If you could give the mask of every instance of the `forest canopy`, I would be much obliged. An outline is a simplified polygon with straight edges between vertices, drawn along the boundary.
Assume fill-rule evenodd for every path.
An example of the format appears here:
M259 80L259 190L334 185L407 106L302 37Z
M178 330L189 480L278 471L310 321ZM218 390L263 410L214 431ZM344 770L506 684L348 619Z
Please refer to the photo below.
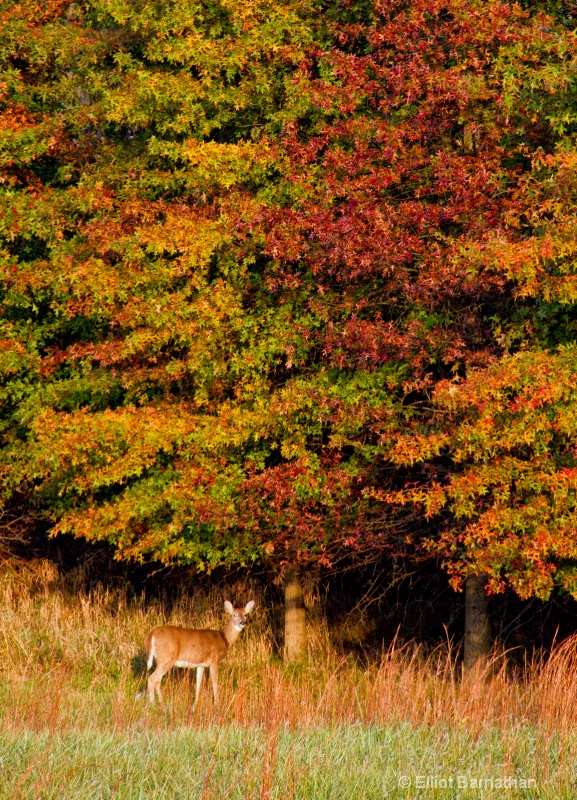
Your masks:
M522 596L548 597L555 586L577 597L577 104L577 11L571 3L516 3L487 0L266 1L265 0L1 2L0 71L1 474L3 510L49 521L51 531L111 542L120 558L188 564L200 570L259 561L277 569L287 563L320 567L394 552L440 556L456 587L471 572L486 574L492 592L511 586Z

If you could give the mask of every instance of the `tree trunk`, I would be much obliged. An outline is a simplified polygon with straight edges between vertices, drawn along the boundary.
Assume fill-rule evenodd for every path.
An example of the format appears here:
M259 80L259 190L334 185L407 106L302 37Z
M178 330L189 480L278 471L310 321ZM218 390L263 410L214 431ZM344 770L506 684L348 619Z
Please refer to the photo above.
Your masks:
M307 659L307 642L304 595L298 573L294 570L289 570L285 578L285 622L284 655L285 661L289 663L296 663Z
M465 591L465 630L464 653L464 668L466 672L483 665L487 660L491 649L487 598L484 587L485 580L483 576L477 575L470 575L466 578Z

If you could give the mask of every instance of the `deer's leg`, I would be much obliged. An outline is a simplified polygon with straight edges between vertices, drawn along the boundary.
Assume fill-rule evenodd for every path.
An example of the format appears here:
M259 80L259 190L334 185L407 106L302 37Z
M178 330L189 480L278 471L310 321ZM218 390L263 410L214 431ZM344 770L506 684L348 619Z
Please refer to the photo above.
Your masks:
M151 674L148 679L148 695L150 703L155 701L155 691L160 703L162 706L163 699L160 685L163 676L172 668L173 664L158 664L155 670Z
M196 688L195 699L193 708L196 707L199 698L202 682L204 671L204 667L198 666L196 669Z
M214 662L210 664L210 674L212 682L213 693L215 705L218 703L218 664Z

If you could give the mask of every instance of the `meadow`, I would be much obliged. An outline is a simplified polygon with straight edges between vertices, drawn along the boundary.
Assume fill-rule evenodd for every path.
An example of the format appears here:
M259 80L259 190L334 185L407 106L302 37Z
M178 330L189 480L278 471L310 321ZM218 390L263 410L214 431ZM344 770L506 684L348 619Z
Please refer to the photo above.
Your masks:
M107 798L212 799L292 798L316 800L366 798L574 798L577 794L577 643L568 639L550 655L513 674L504 657L496 657L491 669L463 680L457 657L450 645L426 653L416 645L394 643L380 653L361 658L341 653L321 620L311 625L310 662L300 667L283 666L265 599L258 596L254 617L220 668L220 705L215 708L207 680L197 708L193 711L194 673L175 669L163 682L166 703L163 708L136 697L146 684L142 638L147 630L164 621L201 627L221 627L223 593L194 591L169 606L145 597L133 597L124 589L83 591L81 575L63 580L53 565L44 561L23 568L5 567L0 574L0 798L102 799ZM247 586L231 586L232 601L247 601Z

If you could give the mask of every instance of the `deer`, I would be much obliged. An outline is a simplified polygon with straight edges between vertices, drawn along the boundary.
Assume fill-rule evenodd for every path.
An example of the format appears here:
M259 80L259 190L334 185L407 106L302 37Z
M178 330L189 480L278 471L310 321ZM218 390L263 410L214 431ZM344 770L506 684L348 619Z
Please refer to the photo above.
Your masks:
M196 668L196 691L193 709L197 706L205 667L209 667L215 705L218 703L218 666L225 657L246 624L246 615L252 611L255 604L253 600L249 601L244 608L235 608L230 601L226 600L223 607L232 616L222 630L202 629L191 629L170 625L158 627L149 632L145 639L145 647L148 670L156 660L156 668L149 676L147 685L149 701L155 702L155 692L162 706L163 700L160 684L163 677L172 667Z

